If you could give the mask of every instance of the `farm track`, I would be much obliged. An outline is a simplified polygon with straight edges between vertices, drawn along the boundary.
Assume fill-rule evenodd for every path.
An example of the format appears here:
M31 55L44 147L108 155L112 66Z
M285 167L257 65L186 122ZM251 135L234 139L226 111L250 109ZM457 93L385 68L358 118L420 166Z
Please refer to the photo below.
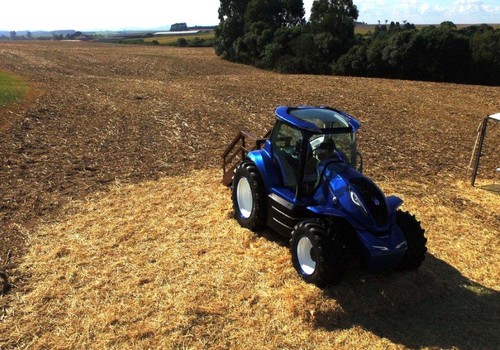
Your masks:
M364 157L366 174L390 188L401 183L395 190L414 199L414 203L432 206L457 218L463 213L488 232L498 232L500 218L497 213L485 210L486 206L461 196L457 181L467 180L466 169L479 122L486 115L499 111L500 88L423 82L322 76L280 75L222 61L209 49L174 48L54 42L24 42L20 43L0 43L0 69L14 73L26 79L33 87L24 104L0 110L0 230L0 270L6 270L15 286L21 288L28 284L29 275L18 274L16 269L27 249L30 236L40 226L57 221L59 211L69 202L82 200L117 184L134 184L175 176L192 176L199 170L220 167L219 155L241 128L262 135L274 122L273 111L277 105L330 105L349 112L362 122L359 145ZM436 225L433 250L446 256L449 235L433 213L427 213L427 226ZM485 149L484 170L497 167L492 156L494 152L490 141ZM478 240L476 258L491 242L496 250L498 239L493 236ZM498 285L497 276L485 276L488 286ZM202 178L213 188L217 188L203 171ZM172 202L184 199L173 197Z

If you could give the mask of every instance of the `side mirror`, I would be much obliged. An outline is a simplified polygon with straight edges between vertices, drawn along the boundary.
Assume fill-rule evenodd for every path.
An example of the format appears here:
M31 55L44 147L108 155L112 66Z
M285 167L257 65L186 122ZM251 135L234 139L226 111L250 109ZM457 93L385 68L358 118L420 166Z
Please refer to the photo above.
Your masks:
M363 172L363 160L362 156L360 152L356 152L356 161L359 157L359 166L357 167L357 171L361 173ZM357 164L357 161L356 162Z

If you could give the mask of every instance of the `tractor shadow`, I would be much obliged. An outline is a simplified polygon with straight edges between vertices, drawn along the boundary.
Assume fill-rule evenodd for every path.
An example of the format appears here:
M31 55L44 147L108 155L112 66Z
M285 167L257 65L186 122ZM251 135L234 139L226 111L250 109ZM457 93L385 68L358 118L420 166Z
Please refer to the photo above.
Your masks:
M369 274L359 269L351 269L337 286L329 286L323 289L324 296L329 299L334 299L338 305L334 307L330 306L317 311L314 316L314 327L330 331L345 329L358 326L379 336L410 348L431 347L469 349L491 349L498 348L500 341L499 323L500 309L500 292L485 287L465 277L452 266L428 253L420 270L409 272L396 272L384 274Z
M495 183L491 184L480 186L480 188L494 193L500 194L500 184L498 183Z

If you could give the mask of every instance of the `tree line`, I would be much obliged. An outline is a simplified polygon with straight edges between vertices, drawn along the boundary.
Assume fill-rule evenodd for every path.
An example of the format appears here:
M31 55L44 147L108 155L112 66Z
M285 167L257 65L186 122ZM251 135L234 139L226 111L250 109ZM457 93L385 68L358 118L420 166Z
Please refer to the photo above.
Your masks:
M305 20L303 0L220 0L219 23L215 32L215 52L225 59L285 73L331 74L469 83L500 85L500 30L487 25L471 26L459 29L451 22L444 22L439 25L418 29L411 23L393 23L377 26L374 31L364 35L355 35L355 26L359 13L352 0L314 0L309 21Z

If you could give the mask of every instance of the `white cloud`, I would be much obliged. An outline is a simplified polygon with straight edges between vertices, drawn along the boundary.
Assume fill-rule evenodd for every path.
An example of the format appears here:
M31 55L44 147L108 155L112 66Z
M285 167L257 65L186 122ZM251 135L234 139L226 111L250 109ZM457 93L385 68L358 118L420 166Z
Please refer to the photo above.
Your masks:
M428 13L431 7L428 3L427 3L420 5L419 12L420 14L424 14Z
M485 12L495 14L495 13L498 14L500 13L500 6L483 5L483 9Z
M363 1L359 1L355 3L360 11L370 11L383 8L382 9L386 8L387 4L387 0L365 0Z
M452 6L451 11L453 12L464 13L468 13L466 12L472 13L480 11L482 4L483 3L479 0L459 0Z
M444 21L452 21L457 24L478 23L500 23L500 7L497 0L453 0L451 1L443 0L354 0L360 12L360 16L359 20L371 23L377 23L378 20L401 21L406 20L412 23L419 24L438 24Z
M472 22L479 23L498 23L500 20L500 6L494 6L488 3L492 1L474 0L458 0L449 8L448 14L452 17L457 17L464 20L460 23L468 23Z

